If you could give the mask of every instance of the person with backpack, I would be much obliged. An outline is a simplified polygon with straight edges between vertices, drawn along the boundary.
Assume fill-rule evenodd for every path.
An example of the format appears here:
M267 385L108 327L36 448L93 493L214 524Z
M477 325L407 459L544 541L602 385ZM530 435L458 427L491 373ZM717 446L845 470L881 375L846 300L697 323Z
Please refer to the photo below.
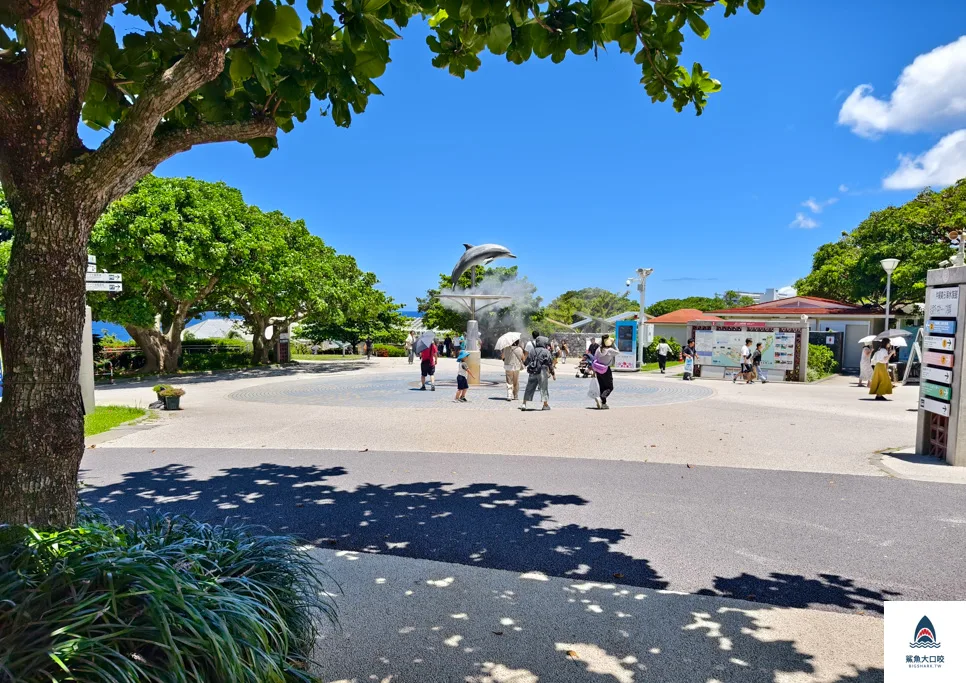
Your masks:
M660 374L665 374L667 361L667 357L671 349L665 338L661 337L657 349L658 362L660 371Z
M547 347L549 341L547 337L539 336L533 342L534 346L533 351L527 356L526 365L528 379L521 408L524 411L528 410L527 404L533 400L536 391L539 386L543 403L542 410L550 410L548 381L550 377L555 378L553 358Z
M427 376L430 380L430 390L435 392L435 371L438 354L437 344L431 344L420 353L421 363L421 385L420 390L425 392Z

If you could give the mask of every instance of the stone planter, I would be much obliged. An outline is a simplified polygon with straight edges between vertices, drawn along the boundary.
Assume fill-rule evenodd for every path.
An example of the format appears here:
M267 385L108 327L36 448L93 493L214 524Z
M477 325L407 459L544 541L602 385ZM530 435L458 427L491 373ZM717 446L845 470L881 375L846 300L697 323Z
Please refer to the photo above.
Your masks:
M167 396L163 397L159 397L164 401L165 410L180 410L180 396Z

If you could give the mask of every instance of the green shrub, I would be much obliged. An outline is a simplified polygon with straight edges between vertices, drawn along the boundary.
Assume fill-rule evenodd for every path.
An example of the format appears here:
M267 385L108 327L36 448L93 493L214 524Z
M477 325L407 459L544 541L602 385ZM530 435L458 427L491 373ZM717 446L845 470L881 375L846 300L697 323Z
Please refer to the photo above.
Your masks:
M288 537L260 536L243 526L210 526L186 517L156 517L141 523L117 527L101 520L82 517L82 527L50 533L20 526L0 526L0 680L17 682L82 681L92 683L269 682L316 681L307 669L320 618L335 621L334 606L326 596L317 565Z
M214 352L212 353L197 353L185 354L181 357L180 370L199 371L229 369L251 366L251 358L248 354L233 352Z
M817 375L816 379L835 373L838 369L838 364L834 359L834 355L831 349L823 345L809 344L807 371L806 375L808 381L815 381L811 378L813 369Z
M405 350L399 347L385 344L374 344L374 354L378 357L404 357L407 355Z
M190 355L190 349L197 348L201 348L215 352L227 352L244 353L251 350L251 343L242 339L234 338L199 338L197 339L185 339L182 343L182 351L189 350L185 355Z

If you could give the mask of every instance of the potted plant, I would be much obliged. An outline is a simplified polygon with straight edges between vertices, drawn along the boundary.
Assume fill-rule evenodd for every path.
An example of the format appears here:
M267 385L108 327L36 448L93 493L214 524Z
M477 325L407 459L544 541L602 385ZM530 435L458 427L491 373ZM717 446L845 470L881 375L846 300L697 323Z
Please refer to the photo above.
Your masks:
M171 385L163 384L158 384L153 387L153 391L157 394L157 400L163 402L164 399L161 392L167 389L172 388Z
M165 406L165 410L180 410L180 399L185 393L184 389L168 386L161 390L158 395L164 402Z

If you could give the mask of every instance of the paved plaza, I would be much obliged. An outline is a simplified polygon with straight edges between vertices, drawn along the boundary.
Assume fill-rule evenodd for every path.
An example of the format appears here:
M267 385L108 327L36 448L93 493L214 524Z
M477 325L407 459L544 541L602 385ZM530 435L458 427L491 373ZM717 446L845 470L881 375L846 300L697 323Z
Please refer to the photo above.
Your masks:
M523 412L505 399L498 364L484 360L484 386L470 389L470 405L454 404L448 361L441 361L438 391L418 392L418 370L395 358L375 361L313 363L286 370L247 371L184 379L183 409L95 438L82 464L83 500L120 518L153 510L187 513L216 522L231 517L301 537L330 573L342 616L341 630L328 630L320 647L326 681L518 683L616 681L882 681L882 604L889 599L964 599L966 584L955 572L935 570L960 564L966 519L966 491L956 468L895 453L914 441L917 387L898 387L890 403L874 402L847 377L809 385L743 385L652 374L618 375L610 412L591 410L586 382L563 365L551 387L552 410ZM148 404L153 397L148 382L99 388L98 403Z

